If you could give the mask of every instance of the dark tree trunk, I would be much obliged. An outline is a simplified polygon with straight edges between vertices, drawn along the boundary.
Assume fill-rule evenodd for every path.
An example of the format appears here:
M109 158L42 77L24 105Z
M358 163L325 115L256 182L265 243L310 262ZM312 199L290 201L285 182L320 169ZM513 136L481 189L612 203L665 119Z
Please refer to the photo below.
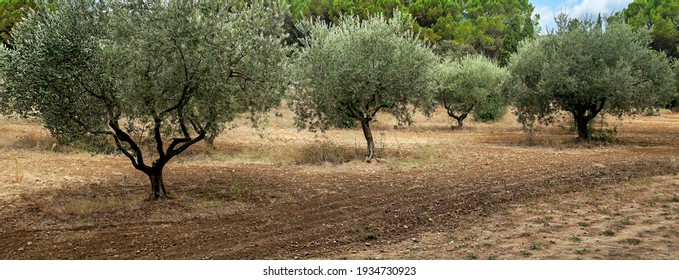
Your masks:
M469 107L469 109L465 112L460 114L459 116L454 113L456 112L447 107L446 107L448 115L457 121L457 128L462 128L463 126L463 121L468 115L474 107L474 105L473 105ZM453 129L455 128L453 127L452 127Z
M463 114L458 117L459 116L452 116L457 122L457 128L463 128L463 121L467 116L467 114Z
M578 139L582 141L591 141L591 133L589 129L589 122L595 118L603 109L606 104L606 99L602 99L597 103L592 103L587 106L582 106L570 112L573 114L576 123L576 127L578 131Z
M591 137L591 134L589 129L589 125L588 125L591 118L590 118L586 116L576 116L575 119L578 132L578 139L582 141L590 141Z
M153 162L151 166L147 165L144 160L144 156L141 148L128 133L121 129L119 123L122 113L116 100L105 98L109 117L108 125L114 131L106 133L112 136L115 143L118 148L131 162L134 167L144 173L149 177L151 185L151 193L148 199L152 200L161 199L170 197L165 187L162 174L165 164L175 156L181 153L196 143L203 140L206 135L206 128L211 127L213 122L208 121L202 125L192 121L189 121L197 135L192 138L186 125L186 121L182 114L182 110L190 99L194 88L189 86L185 86L179 100L172 106L160 112L152 110L154 117L153 139L155 142L158 159ZM164 147L162 130L163 116L167 114L177 114L177 116L182 137L172 139L166 149Z
M149 177L151 184L151 193L148 200L154 200L161 199L170 198L169 194L168 194L164 184L162 172L162 167L160 168L153 168L153 170L147 174Z
M214 142L216 138L216 136L215 134L211 134L211 135L205 137L204 140L207 145L208 149L211 150L216 150L215 145L214 147Z
M365 118L361 120L361 123L365 139L366 139L367 145L367 151L368 153L366 157L366 161L369 162L375 157L374 148L374 142L370 127L370 120Z

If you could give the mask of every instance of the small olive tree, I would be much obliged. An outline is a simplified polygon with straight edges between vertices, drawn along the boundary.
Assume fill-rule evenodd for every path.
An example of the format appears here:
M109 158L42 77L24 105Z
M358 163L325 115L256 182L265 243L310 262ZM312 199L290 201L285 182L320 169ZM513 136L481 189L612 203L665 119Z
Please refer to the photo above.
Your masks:
M600 112L620 117L624 115L642 112L646 108L667 102L676 92L671 68L667 58L663 54L650 51L646 47L650 39L647 32L634 32L630 27L620 24L612 24L605 27L591 20L571 20L562 15L557 18L557 30L536 41L524 42L515 56L511 58L509 66L510 76L505 88L517 110L518 119L527 129L537 124L548 124L554 121L555 114L562 110L571 113L577 126L578 139L585 141L590 140L591 135L588 125Z
M303 39L303 48L293 66L297 81L297 85L290 99L290 105L296 113L296 123L299 128L324 129L335 126L347 117L354 119L361 124L367 144L367 162L375 157L374 144L370 124L375 118L378 112L384 111L394 115L400 123L410 123L412 114L417 107L428 113L432 107L433 92L430 74L437 62L437 58L431 49L421 43L411 29L413 20L410 15L397 13L392 18L387 20L381 15L372 16L363 22L356 16L341 17L336 25L328 25L319 21L304 21L299 28L309 35Z
M281 45L284 38L282 26L285 7L282 3L267 1L239 1L217 0L169 1L156 0L145 1L73 0L58 2L54 8L29 13L26 19L14 27L14 50L3 50L1 69L5 80L0 96L0 105L9 113L42 118L47 129L61 141L84 145L97 152L117 150L128 157L134 167L147 175L151 183L151 199L168 197L163 178L163 169L168 161L205 137L220 132L220 127L244 112L261 112L279 104L284 89L286 56L290 51Z
M459 128L463 128L463 121L472 110L484 112L490 110L494 106L499 106L495 103L503 103L500 95L503 83L508 75L506 69L498 67L490 60L480 55L467 56L458 61L447 61L442 63L438 68L436 75L437 79L436 96L436 101L446 109L449 116L456 120Z

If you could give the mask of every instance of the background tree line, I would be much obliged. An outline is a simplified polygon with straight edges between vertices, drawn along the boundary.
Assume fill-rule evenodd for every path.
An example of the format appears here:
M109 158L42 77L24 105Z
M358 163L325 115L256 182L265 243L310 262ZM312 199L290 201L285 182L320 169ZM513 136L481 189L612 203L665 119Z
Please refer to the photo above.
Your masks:
M379 13L386 17L391 17L394 10L409 13L414 17L413 28L415 32L419 33L421 38L436 45L436 53L454 57L459 57L469 54L478 53L494 60L500 60L500 65L506 65L510 53L514 53L520 41L526 38L532 38L536 36L538 31L537 24L540 17L531 17L535 7L526 0L363 0L289 0L291 15L294 20L299 20L305 18L318 18L327 23L337 23L341 15L353 14L364 20L370 15Z
M652 40L649 45L652 49L664 52L670 57L675 58L679 58L679 52L677 49L679 42L679 1L675 0L636 0L629 4L627 8L613 15L610 19L616 21L621 21L629 25L636 30L650 28Z
M286 19L285 29L290 35L288 42L297 43L302 35L295 27L294 23L304 18L319 18L326 23L337 22L341 15L354 14L365 20L371 14L380 13L389 18L394 10L410 13L416 19L412 27L424 39L435 44L435 53L457 58L470 54L478 53L497 61L500 66L506 66L510 56L517 51L518 43L525 39L539 37L540 29L538 25L540 15L532 16L535 7L526 0L286 0L289 5L289 13ZM651 28L652 40L649 45L652 49L664 52L671 58L679 58L677 47L679 43L679 0L635 0L625 9L610 16L609 21L623 22L635 29ZM0 33L5 46L11 46L11 29L24 15L23 10L35 8L35 0L0 0Z

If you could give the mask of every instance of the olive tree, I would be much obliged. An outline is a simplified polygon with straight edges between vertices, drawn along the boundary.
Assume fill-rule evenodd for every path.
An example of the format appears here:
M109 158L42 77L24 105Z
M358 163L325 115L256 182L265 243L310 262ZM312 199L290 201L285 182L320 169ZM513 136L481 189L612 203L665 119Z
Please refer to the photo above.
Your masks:
M668 60L664 55L650 51L646 47L650 39L647 32L635 32L630 27L619 24L612 24L604 27L589 19L571 20L562 15L557 18L557 30L536 41L524 42L515 56L511 58L509 66L510 75L506 89L516 109L519 120L527 129L537 124L548 124L554 121L555 114L561 110L571 113L577 126L579 140L590 141L591 135L588 125L599 113L620 116L641 112L645 108L659 104L664 104L677 92L673 88L674 81Z
M464 120L473 110L488 111L489 107L496 106L497 100L501 98L500 96L502 85L508 74L506 69L498 67L490 60L480 55L467 56L458 61L445 61L438 68L436 75L437 79L436 96L436 101L446 109L449 116L457 121L457 126L462 129Z
M133 166L151 179L151 199L168 197L163 178L163 169L170 160L204 138L219 132L222 126L244 112L257 113L277 105L284 90L286 56L290 53L283 45L282 23L285 6L278 2L213 0L169 1L156 0L145 1L70 0L58 2L55 8L29 13L26 19L14 27L14 50L3 50L1 67L5 81L0 96L0 105L9 113L42 118L47 129L61 141L83 145L96 152L116 150L128 157Z
M409 15L397 13L390 19L386 19L381 15L372 16L363 22L356 16L341 17L336 25L328 25L322 22L308 20L301 23L299 28L309 35L303 40L303 48L293 66L297 81L297 85L290 99L290 105L296 113L296 124L301 129L306 128L323 130L336 125L348 117L360 122L367 144L367 162L375 156L373 139L370 124L375 118L378 112L383 111L394 115L400 123L410 123L412 114L417 107L427 112L431 110L433 93L430 73L436 64L437 58L430 48L422 44L411 30L413 20Z

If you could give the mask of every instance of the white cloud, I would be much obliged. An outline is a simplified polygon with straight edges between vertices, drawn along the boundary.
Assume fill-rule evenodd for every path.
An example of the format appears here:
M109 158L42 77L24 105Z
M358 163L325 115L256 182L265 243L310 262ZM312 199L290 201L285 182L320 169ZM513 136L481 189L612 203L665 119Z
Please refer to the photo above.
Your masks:
M626 7L633 1L629 0L607 0L603 1L599 0L583 0L583 1L573 6L564 6L567 12L570 16L574 18L578 18L588 16L595 16L599 14L605 15L609 15Z
M553 23L554 19L555 12L549 7L536 7L534 10L534 14L538 14L540 15L539 26L542 28L551 23Z
M595 17L599 14L606 15L610 15L627 7L633 0L566 0L556 7L540 6L536 7L534 11L535 14L540 14L540 19L539 24L544 33L549 28L555 28L554 15L564 12L572 18L577 18L589 16Z

